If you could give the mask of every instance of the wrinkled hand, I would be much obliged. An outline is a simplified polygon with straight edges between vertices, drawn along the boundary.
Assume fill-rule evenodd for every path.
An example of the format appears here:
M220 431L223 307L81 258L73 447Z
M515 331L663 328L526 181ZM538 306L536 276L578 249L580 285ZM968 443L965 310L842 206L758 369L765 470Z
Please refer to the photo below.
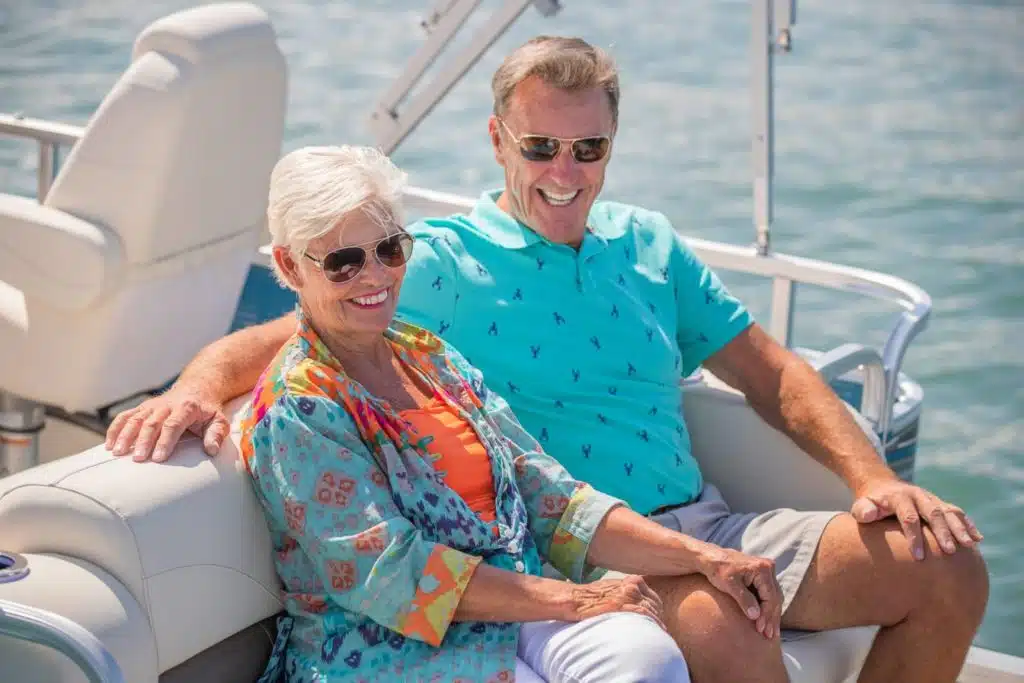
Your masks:
M926 490L903 481L887 481L866 485L851 508L851 513L858 522L866 524L892 516L896 516L909 543L912 556L918 560L924 559L924 540L921 522L928 524L945 554L955 554L958 544L971 548L984 537L961 508L945 502Z
M744 614L754 622L756 630L767 639L778 637L781 631L782 592L775 575L774 560L748 555L729 549L712 546L702 557L701 572L714 587L735 599Z
M574 613L573 618L577 621L611 612L631 612L650 617L664 629L663 612L663 605L660 597L646 582L641 576L629 575L620 580L616 579L599 580L592 583L573 586L572 597Z
M142 462L150 458L157 463L167 459L176 444L186 430L202 438L204 449L211 456L217 453L229 431L230 425L222 409L222 405L204 398L192 390L172 388L163 394L149 399L138 406L119 413L108 428L105 443L106 448L119 457L131 452L135 462Z

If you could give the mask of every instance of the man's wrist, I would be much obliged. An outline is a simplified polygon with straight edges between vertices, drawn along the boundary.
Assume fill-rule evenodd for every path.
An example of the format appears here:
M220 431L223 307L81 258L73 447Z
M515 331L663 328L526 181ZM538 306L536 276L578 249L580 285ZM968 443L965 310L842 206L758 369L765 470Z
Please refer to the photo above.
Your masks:
M902 481L898 475L886 465L880 462L876 465L859 471L854 475L847 478L846 482L856 499L877 485Z

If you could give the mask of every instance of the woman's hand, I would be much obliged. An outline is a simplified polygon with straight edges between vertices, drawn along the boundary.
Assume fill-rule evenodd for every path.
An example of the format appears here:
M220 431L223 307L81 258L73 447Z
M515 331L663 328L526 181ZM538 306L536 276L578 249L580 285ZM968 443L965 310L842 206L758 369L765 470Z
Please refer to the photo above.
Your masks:
M641 576L629 575L620 580L616 579L599 580L589 584L573 585L571 602L573 613L571 621L581 621L588 618L611 612L631 612L650 617L664 629L662 601L655 591L650 587Z
M701 556L700 571L714 587L734 598L744 614L753 621L758 632L769 639L779 636L781 628L782 594L775 575L774 562L770 559L752 556L717 546L710 546Z

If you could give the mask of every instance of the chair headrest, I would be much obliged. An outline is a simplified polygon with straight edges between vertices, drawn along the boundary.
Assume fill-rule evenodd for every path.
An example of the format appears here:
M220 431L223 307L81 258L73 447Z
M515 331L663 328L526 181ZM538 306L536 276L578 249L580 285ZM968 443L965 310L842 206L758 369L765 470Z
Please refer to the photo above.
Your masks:
M171 14L152 23L137 38L133 47L132 60L136 60L148 52L158 52L177 56L195 65L229 52L237 56L255 50L265 51L267 45L275 45L276 37L268 16L264 10L250 3L239 2L206 5Z

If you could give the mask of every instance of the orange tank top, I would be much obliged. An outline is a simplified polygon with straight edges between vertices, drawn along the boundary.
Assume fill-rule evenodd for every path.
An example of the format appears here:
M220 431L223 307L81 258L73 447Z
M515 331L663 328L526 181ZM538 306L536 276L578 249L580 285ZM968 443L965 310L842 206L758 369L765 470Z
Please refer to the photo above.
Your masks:
M458 494L483 521L492 522L496 519L494 484L489 457L483 445L470 425L465 421L445 402L435 397L419 409L402 410L399 415L411 424L417 437L433 437L425 448L430 454L436 456L432 464L437 471L445 473L445 484Z

